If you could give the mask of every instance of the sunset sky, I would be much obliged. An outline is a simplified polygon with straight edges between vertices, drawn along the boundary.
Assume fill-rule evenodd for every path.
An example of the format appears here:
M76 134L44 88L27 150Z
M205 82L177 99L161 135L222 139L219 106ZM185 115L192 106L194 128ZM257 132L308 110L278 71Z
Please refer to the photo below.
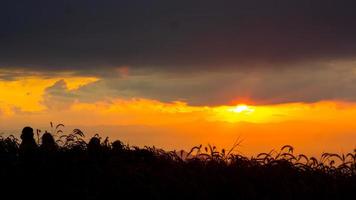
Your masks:
M316 154L327 151L340 152L351 152L356 146L356 1L300 0L236 0L232 1L132 0L22 0L18 1L4 0L0 5L0 134L17 134L26 125L50 131L49 122L64 123L68 132L73 128L82 128L90 137L96 133L134 145L154 145L166 149L186 149L201 144L214 144L221 148L230 148L237 139L243 141L237 151L247 155L279 148L285 144L292 144L299 153Z

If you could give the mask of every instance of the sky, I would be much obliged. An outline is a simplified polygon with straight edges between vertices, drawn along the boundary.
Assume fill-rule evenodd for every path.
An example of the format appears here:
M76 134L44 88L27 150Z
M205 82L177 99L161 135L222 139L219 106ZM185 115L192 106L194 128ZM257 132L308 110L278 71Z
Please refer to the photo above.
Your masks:
M64 123L69 132L72 127L84 129L89 137L96 133L136 145L154 145L167 149L186 149L199 144L214 144L222 148L229 148L237 140L243 140L239 151L246 154L277 149L285 144L293 145L302 152L313 154L327 151L348 152L355 148L356 128L356 74L356 1L314 0L252 0L216 1L112 0L17 0L2 0L0 7L0 133L17 133L26 125L50 130L49 122Z

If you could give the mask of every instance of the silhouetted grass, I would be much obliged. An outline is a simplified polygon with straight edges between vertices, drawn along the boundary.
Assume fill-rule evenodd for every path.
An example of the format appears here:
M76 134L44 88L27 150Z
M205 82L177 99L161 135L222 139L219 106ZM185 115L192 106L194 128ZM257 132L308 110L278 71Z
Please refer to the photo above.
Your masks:
M189 152L179 151L166 151L153 147L147 147L142 148L126 145L119 141L110 142L107 138L103 140L97 135L93 137L100 139L100 146L92 147L86 142L84 133L78 129L69 134L65 134L61 129L63 125L52 126L58 147L58 151L49 153L38 151L32 158L24 160L19 157L19 140L14 136L0 137L0 173L1 187L3 196L13 197L21 195L39 198L58 199L74 198L83 199L121 199L125 198L166 199L277 199L297 199L304 198L327 199L350 199L356 190L356 151L343 155L324 153L319 159L301 154L296 154L293 147L288 145L284 146L278 151L273 151L266 153L261 153L254 157L248 157L232 153L234 149L218 151L216 147L209 145L205 147L201 145L192 148ZM40 143L41 131L37 130L37 138Z

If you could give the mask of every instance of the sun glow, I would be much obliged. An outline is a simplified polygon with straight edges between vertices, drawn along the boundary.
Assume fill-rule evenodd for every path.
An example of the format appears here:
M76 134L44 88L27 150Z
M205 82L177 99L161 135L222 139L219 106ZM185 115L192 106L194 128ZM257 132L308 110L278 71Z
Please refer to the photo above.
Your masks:
M232 112L241 113L250 113L254 112L254 109L249 106L248 106L244 104L241 104L231 109Z
M246 138L245 146L249 147L243 151L247 153L254 153L264 151L286 144L292 144L307 152L336 151L353 148L356 128L354 121L356 114L356 103L332 101L309 103L300 102L268 105L254 104L244 104L240 100L237 104L229 105L191 105L185 101L163 102L155 99L135 98L128 99L115 97L92 101L88 101L87 96L81 96L81 87L95 82L99 78L62 76L60 77L26 77L12 80L0 81L0 132L5 129L15 129L29 124L35 127L43 127L50 121L59 122L77 127L86 127L89 132L97 131L114 139L122 139L139 145L155 144L163 148L188 148L198 143L213 143L218 146L230 148L231 142L241 135ZM66 87L61 89L65 91L51 94L59 98L49 98L45 95L48 88L53 88L57 82L62 80L66 82ZM63 109L53 109L43 102L50 100L51 105L55 105L56 101L61 101L67 94L72 95L73 101L65 101Z

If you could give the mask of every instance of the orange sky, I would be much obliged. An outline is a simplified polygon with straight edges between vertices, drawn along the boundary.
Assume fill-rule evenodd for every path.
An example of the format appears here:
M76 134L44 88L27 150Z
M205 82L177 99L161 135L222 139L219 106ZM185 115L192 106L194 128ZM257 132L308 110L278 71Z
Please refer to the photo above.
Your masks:
M155 145L167 149L188 149L194 145L203 144L214 144L221 148L229 148L237 138L244 139L238 150L245 154L253 154L263 151L268 151L273 148L278 148L285 144L290 144L296 147L297 151L310 154L317 154L324 151L343 152L351 151L355 148L356 130L356 125L354 121L356 114L356 103L337 101L324 101L313 103L291 103L268 105L247 105L240 101L234 105L202 106L192 106L182 101L178 101L167 103L152 99L136 98L129 99L113 98L91 102L85 102L78 100L60 106L60 109L49 107L48 104L56 104L57 99L49 98L45 95L47 89L62 80L66 83L67 89L72 91L99 80L94 77L75 77L64 74L58 77L46 78L38 76L22 77L9 81L0 81L0 89L2 93L0 99L0 132L10 133L12 129L17 131L26 125L31 125L37 128L48 128L50 120L56 123L63 123L69 127L77 127L88 131L88 136L93 135L98 131L102 136L107 135L114 139L121 139L134 145Z
M231 146L237 138L244 139L239 152L251 154L290 144L303 153L318 154L324 151L345 152L353 151L356 144L356 38L356 1L335 1L326 3L322 0L300 1L292 4L285 1L212 1L196 2L170 1L138 3L134 1L40 1L36 3L29 1L10 1L0 7L0 134L19 133L24 125L49 130L49 122L64 123L68 131L73 128L82 128L89 136L97 133L137 145L154 145L167 149L188 149L195 145L208 143L227 148Z

